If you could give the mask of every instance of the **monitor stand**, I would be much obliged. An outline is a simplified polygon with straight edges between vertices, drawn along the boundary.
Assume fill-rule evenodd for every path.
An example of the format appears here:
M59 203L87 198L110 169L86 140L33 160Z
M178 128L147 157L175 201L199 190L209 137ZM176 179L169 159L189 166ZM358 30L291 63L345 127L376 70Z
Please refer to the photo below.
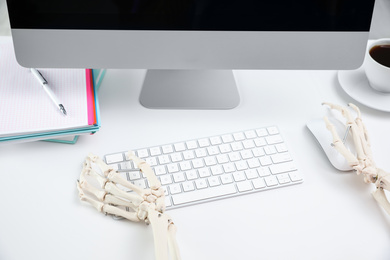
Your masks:
M148 70L146 74L140 97L140 102L144 107L156 109L232 109L240 103L240 98L232 70Z

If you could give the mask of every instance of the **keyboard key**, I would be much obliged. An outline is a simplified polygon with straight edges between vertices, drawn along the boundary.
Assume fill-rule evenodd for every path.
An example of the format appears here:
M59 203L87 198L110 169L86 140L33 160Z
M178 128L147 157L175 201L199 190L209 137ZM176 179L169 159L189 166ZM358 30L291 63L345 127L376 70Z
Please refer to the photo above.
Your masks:
M234 141L234 139L232 135L230 134L225 134L227 135L222 135L222 139L223 143L229 143Z
M247 165L246 161L239 161L235 163L236 169L239 170L239 171L248 169L248 165Z
M172 145L165 145L161 147L164 154L174 153L172 152L174 152L173 147Z
M148 150L146 149L142 149L137 151L137 156L140 158L145 158L149 156Z
M183 152L183 156L185 160L190 160L195 158L194 152L191 150L189 151L185 151Z
M170 155L171 157L171 161L174 162L179 162L183 160L183 158L181 154L182 153L174 153Z
M266 137L266 140L269 145L273 144L282 143L283 141L283 140L280 135L274 135Z
M216 137L211 137L210 140L211 144L214 145L218 145L222 143L222 141L220 137L218 136L214 136Z
M191 181L187 181L189 182L185 182L181 185L183 186L183 190L186 192L195 190L195 187L193 182Z
M216 165L209 168L211 169L213 175L219 175L224 173L223 167L220 165Z
M234 133L233 136L235 141L240 141L245 140L245 136L244 133L240 132L236 133Z
M182 161L184 162L180 162L180 168L183 172L184 171L192 169L192 166L190 161Z
M245 131L244 133L247 139L252 139L257 137L256 132L253 130L247 130L249 131Z
M175 151L178 152L185 151L186 149L185 143L183 142L178 143L174 144Z
M251 167L251 169L260 167L260 163L258 159L256 158L252 158L254 159L249 159L247 162L250 169Z
M258 168L257 170L259 174L259 176L263 177L271 175L271 173L268 167L260 167L262 168Z
M123 161L123 157L122 153L116 153L118 154L114 154L106 155L105 158L107 164L111 164L121 162Z
M253 155L251 151L252 150L245 150L240 152L241 156L244 160L249 159L253 157Z
M253 151L252 152L255 157L257 157L264 156L265 154L264 149L262 148L255 148L251 150Z
M251 182L252 181L241 181L243 182L239 182L237 183L237 187L239 191L240 192L244 192L249 191L253 189Z
M207 188L207 183L206 179L197 179L196 181L195 179L195 184L197 189L202 189Z
M253 179L258 177L258 174L256 170L254 169L249 169L251 170L246 170L245 172L247 179Z
M191 171L186 171L186 176L188 180L193 180L198 178L198 176L195 170L189 170Z
M191 202L214 198L217 198L225 195L229 195L237 193L236 189L233 184L228 184L226 185L222 185L214 187L210 187L207 189L200 190L174 195L172 195L172 198L174 205L179 205Z
M292 181L295 182L303 180L303 179L300 173L296 171L292 172L290 172L289 175Z
M231 174L224 174L220 176L221 180L222 183L225 184L233 183L233 179Z
M211 156L204 158L205 164L208 166L212 166L217 164L216 158L214 156Z
M186 142L187 148L188 149L194 149L198 148L198 146L196 141L193 140L191 141Z
M227 163L222 165L225 173L227 173L234 172L235 170L234 164L232 163Z
M165 164L170 163L170 159L168 155L160 155L159 157L158 155L158 160L160 164Z
M219 164L223 164L229 162L229 158L227 154L221 154L217 156L217 160Z
M275 147L279 153L283 152L287 152L288 150L285 144L283 143L279 144L276 144Z
M250 140L247 140L243 141L243 145L245 149L250 149L255 147L255 145L254 141L249 139Z
M259 137L267 136L268 134L267 130L264 128L260 128L262 129L257 129L256 132Z
M230 144L221 144L219 147L221 153L226 153L231 152L231 148Z
M207 151L209 155L215 155L219 154L219 150L218 147L212 146L211 146L207 148Z
M195 150L196 157L200 158L203 157L207 156L208 155L206 149L204 148L200 148Z
M196 159L192 161L193 166L195 169L203 167L204 165L203 159Z
M212 187L217 186L221 184L218 176L211 176L213 177L208 178L209 186Z
M263 178L258 178L253 180L252 179L252 183L255 189L261 189L266 187L266 186L265 182Z
M150 151L150 155L152 156L156 156L161 155L161 151L159 147L154 147L149 149Z
M278 128L273 126L274 127L268 127L267 130L270 135L278 134L279 132Z
M160 166L162 165L154 167L154 171L157 176L161 175L166 174L166 170L165 166Z
M272 176L264 177L264 179L267 185L268 186L270 187L278 185L278 181L276 177L271 175Z
M132 183L142 189L145 189L146 187L146 185L145 180L141 179L142 180L137 180L133 182L135 183Z
M290 153L286 152L285 153L281 153L277 154L271 156L271 158L273 162L273 163L277 164L278 163L290 161L292 160Z
M262 156L264 157L260 157L260 159L259 159L262 166L267 166L272 164L272 161L270 156Z
M234 180L237 182L243 181L246 180L246 177L244 172L242 171L237 171L239 172L234 172L233 175Z
M266 138L257 138L253 140L255 141L254 142L257 147L261 147L267 145L267 143L265 139Z
M209 140L207 138L203 138L203 139L198 140L199 147L204 148L204 147L208 147L210 144Z
M182 182L186 180L183 172L179 172L175 173L172 175L174 180L174 182Z
M173 185L169 185L170 194L177 194L182 192L182 190L180 184L171 184Z
M157 161L156 157L147 157L149 158L145 158L146 163L148 163L151 167L152 165L152 167L157 165L158 164Z
M173 164L168 164L167 167L167 169L169 173L174 173L179 171L179 167L177 163L171 163Z
M288 172L296 170L296 167L294 163L292 162L286 162L284 163L276 164L269 167L269 168L272 173L273 174L277 174L281 173Z
M233 151L240 151L244 149L244 148L242 144L242 142L233 142L232 144L231 142L231 147Z
M290 178L289 175L284 173L285 174L280 174L276 175L278 180L280 184L285 184L290 182Z
M211 176L211 174L209 168L202 168L198 169L199 178L200 177L202 178Z
M164 175L160 177L160 181L162 185L164 185L171 184L172 182L172 180L171 175Z
M131 169L132 167L132 163L130 161L126 161L119 164L120 165L120 169ZM110 165L111 167L114 165ZM116 171L118 169L117 167Z
M139 171L133 171L129 172L129 179L132 181L137 180L141 178L141 175Z
M241 160L241 157L239 153L237 152L232 152L231 154L230 152L228 156L231 162L237 161Z
M276 148L272 145L268 145L270 146L267 146L263 148L265 152L267 155L271 155L277 153Z

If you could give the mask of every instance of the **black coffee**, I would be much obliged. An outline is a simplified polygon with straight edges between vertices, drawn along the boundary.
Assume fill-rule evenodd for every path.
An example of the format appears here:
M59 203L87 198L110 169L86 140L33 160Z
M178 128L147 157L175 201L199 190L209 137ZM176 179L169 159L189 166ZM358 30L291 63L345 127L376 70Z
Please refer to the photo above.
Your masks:
M369 53L373 59L382 65L390 68L390 45L377 45L373 47L372 47Z

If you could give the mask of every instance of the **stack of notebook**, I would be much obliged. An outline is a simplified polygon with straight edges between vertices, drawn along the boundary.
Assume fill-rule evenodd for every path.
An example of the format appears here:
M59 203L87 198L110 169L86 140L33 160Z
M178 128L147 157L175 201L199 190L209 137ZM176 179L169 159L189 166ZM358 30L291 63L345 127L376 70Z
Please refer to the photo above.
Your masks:
M100 128L99 107L96 91L104 75L105 70L77 69L38 69L50 85L51 90L66 108L66 116L57 108L29 69L20 66L15 59L11 37L0 37L0 143L9 143L40 140L59 140L59 142L70 142L65 138L71 136L71 140L75 141L74 137L83 134L93 134Z

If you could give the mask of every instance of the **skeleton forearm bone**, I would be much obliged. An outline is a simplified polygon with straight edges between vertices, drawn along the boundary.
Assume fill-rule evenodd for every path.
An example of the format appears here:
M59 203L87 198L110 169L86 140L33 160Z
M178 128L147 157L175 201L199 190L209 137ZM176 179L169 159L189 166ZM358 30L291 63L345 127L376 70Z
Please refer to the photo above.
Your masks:
M377 190L372 194L376 200L390 216L390 204L387 199L384 189L389 191L390 187L390 174L375 166L373 159L369 140L366 128L362 121L359 108L353 104L348 105L356 112L357 116L355 120L347 108L329 103L324 103L322 104L327 105L332 109L336 109L343 115L346 120L346 125L351 127L351 134L353 138L355 148L357 153L357 157L348 150L343 143L337 133L333 124L332 125L326 116L324 119L327 128L331 133L333 137L333 144L336 150L340 152L347 160L349 164L358 174L362 173L364 177L364 181L367 183L375 183Z
M164 260L168 259L168 248L173 259L180 259L180 255L175 237L176 228L170 218L164 213L165 207L164 191L150 166L144 161L135 156L132 152L129 152L129 157L148 179L151 189L142 189L129 182L125 179L117 172L107 165L98 157L94 155L89 155L86 160L77 185L79 192L80 199L89 203L101 212L122 217L132 221L138 221L143 220L147 223L152 225L155 240L156 260ZM116 185L121 185L136 192L133 193L125 192ZM90 184L88 179L98 183L100 189ZM119 206L131 208L134 212L130 212L118 207Z

